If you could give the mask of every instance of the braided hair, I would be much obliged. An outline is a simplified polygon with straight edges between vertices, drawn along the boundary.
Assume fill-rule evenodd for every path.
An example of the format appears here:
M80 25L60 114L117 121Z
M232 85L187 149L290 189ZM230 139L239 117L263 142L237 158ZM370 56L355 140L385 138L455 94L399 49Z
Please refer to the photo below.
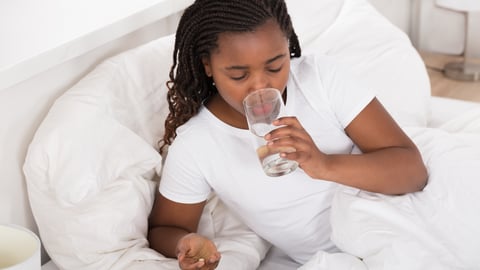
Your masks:
M289 49L291 57L300 57L301 53L298 38L294 30L284 0L197 0L186 9L181 18L177 29L173 54L173 63L169 75L167 99L169 106L169 113L165 122L165 132L160 151L166 146L171 144L175 137L177 128L185 123L192 117L197 114L203 102L217 93L216 89L213 85L213 79L205 74L202 62L202 57L209 57L211 51L217 47L217 41L219 34L226 32L251 32L271 18L275 20L289 41Z

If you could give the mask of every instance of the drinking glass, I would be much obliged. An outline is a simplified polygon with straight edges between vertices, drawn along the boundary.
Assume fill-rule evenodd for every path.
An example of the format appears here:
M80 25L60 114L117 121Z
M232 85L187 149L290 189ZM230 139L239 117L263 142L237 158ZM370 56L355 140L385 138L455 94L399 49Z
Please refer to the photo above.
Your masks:
M250 131L254 134L253 139L257 154L264 171L268 176L281 176L289 173L295 170L299 166L296 161L285 159L280 156L280 152L293 152L296 150L291 148L282 148L277 151L273 151L267 147L264 136L271 131L279 127L272 124L273 121L285 115L285 107L279 90L274 88L263 88L255 91L246 96L243 102L245 113Z

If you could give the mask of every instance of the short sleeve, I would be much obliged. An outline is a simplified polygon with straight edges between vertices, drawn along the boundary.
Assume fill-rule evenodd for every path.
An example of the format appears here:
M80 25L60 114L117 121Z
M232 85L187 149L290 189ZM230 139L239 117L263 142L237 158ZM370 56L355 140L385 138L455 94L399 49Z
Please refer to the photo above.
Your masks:
M170 200L182 203L198 203L206 200L211 192L211 189L205 178L201 172L198 161L193 155L186 143L177 138L169 148L168 152L162 172L159 190L162 195Z
M374 92L361 84L361 80L355 78L349 70L341 65L331 57L322 55L309 55L292 63L292 74L296 82L310 104L315 110L321 114L327 113L331 114L342 128L347 127L354 118L372 101L375 96Z
M317 57L317 69L323 82L329 103L332 110L343 128L347 127L353 120L375 97L374 92L363 84L362 81L350 72L348 68L343 66L329 57Z

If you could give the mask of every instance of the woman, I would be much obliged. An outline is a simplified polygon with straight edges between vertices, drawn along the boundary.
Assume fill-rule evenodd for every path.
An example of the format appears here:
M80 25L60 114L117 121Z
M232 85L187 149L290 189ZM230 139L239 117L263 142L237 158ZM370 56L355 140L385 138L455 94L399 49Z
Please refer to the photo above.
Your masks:
M300 47L284 2L272 0L242 0L228 1L200 0L191 5L182 16L176 34L173 66L171 70L168 97L170 112L165 124L164 146L170 145L162 175L162 179L150 220L149 240L152 248L169 257L178 257L181 269L214 269L221 257L212 241L195 233L202 210L212 190L256 233L282 250L299 263L305 263L317 250L336 251L334 244L330 241L329 212L332 197L338 185L346 185L374 192L389 194L401 194L420 190L426 185L427 173L417 148L398 126L370 91L359 86L338 67L332 59L324 56L301 56ZM295 152L280 154L285 158L297 161L300 169L279 178L272 178L264 174L250 143L251 139L242 105L243 99L251 92L265 87L279 88L290 116L278 119L274 124L280 127L265 136L269 148L294 148ZM361 150L362 154L351 154L355 146ZM313 92L315 96L314 101L310 98Z

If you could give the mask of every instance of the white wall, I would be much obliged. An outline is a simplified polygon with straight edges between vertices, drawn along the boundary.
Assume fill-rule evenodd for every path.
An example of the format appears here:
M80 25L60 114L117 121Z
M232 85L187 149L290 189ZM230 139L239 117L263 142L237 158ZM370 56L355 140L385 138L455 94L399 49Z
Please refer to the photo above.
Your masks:
M419 50L436 52L447 54L460 55L463 53L465 45L465 27L467 17L465 13L460 12L443 8L436 5L435 0L369 0L380 12L396 25L409 35L412 42ZM471 56L480 58L480 12L470 14L469 36L470 40Z
M70 1L56 0L37 1L33 0L17 0L13 1L0 1L0 90L13 85L52 67L82 55L106 43L137 30L187 6L193 0L138 0L134 1L96 0L74 0Z

